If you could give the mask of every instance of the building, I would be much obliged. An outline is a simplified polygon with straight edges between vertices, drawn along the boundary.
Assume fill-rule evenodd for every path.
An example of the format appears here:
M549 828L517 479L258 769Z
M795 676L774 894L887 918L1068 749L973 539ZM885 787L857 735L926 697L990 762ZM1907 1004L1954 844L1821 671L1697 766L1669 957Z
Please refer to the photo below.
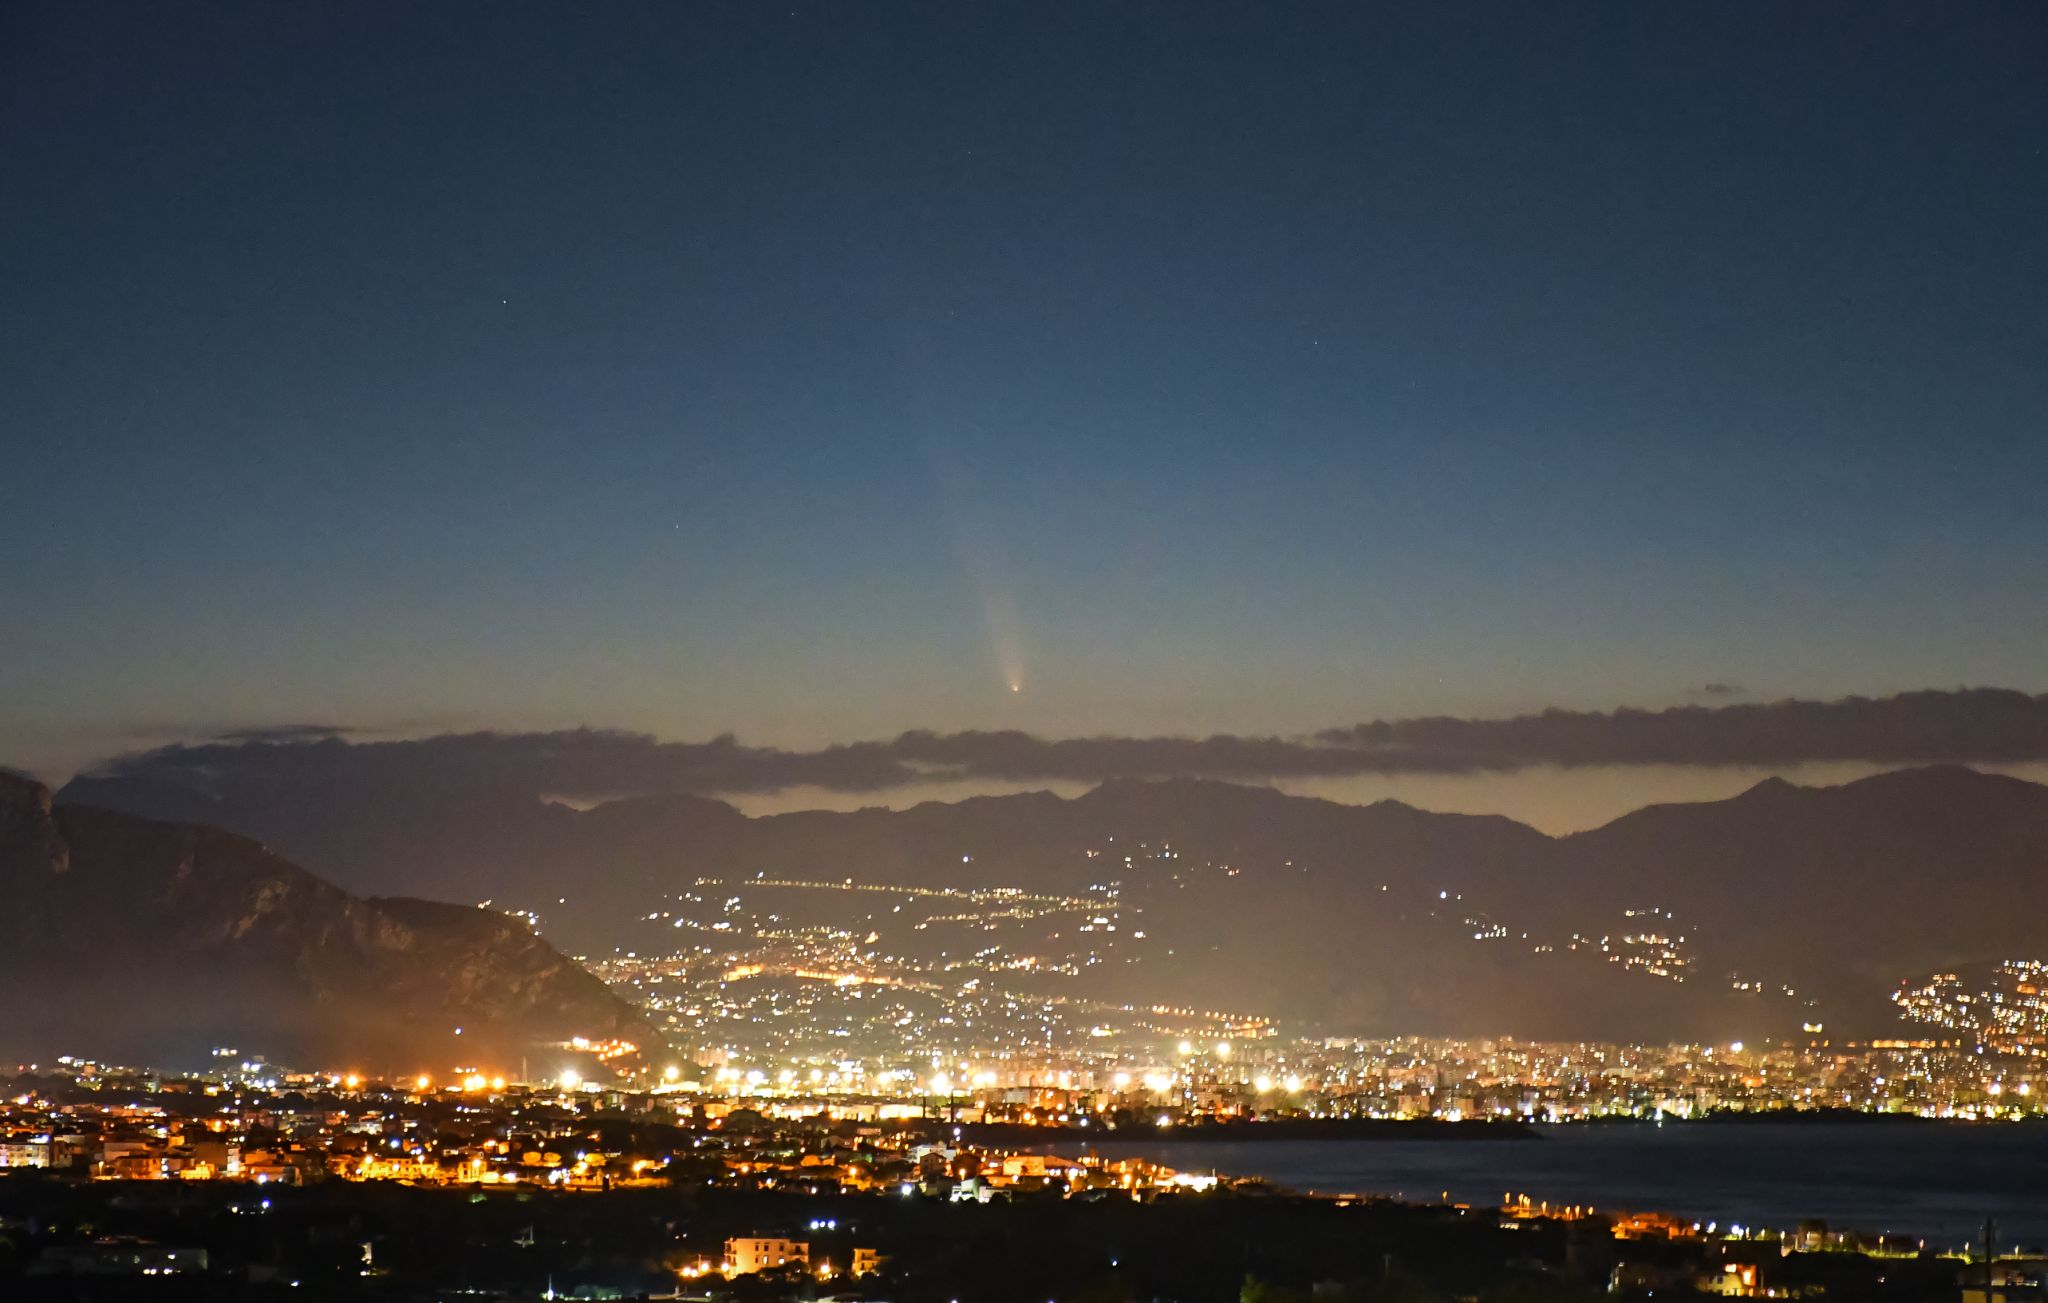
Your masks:
M807 1241L767 1237L747 1237L726 1240L725 1259L728 1275L746 1275L794 1264L808 1266L810 1249Z
M47 1169L51 1164L50 1159L51 1147L47 1142L0 1142L0 1168L34 1167Z

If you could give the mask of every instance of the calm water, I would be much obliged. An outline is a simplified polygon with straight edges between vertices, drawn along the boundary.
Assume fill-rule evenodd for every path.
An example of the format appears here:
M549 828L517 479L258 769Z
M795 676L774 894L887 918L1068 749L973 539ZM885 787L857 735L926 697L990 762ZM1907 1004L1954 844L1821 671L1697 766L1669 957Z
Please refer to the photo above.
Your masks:
M1257 1177L1296 1189L1436 1199L1447 1189L1453 1200L1491 1206L1509 1190L1556 1204L1586 1203L1602 1209L1661 1210L1703 1221L1787 1228L1816 1217L1838 1228L1906 1233L1946 1247L1977 1239L1986 1215L1998 1217L2003 1242L2048 1247L2048 1124L1739 1124L1554 1126L1538 1129L1538 1139L1490 1141L1355 1140L1243 1142L1118 1142L1095 1146L1105 1154L1139 1154L1182 1170Z

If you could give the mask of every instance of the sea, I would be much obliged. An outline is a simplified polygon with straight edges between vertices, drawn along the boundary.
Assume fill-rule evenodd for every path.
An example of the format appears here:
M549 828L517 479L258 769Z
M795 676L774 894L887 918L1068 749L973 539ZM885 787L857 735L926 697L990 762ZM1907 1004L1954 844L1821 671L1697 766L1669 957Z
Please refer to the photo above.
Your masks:
M1815 1219L1836 1230L1895 1233L1922 1239L1933 1249L1979 1244L1987 1216L1996 1219L1999 1244L2048 1250L2048 1122L1713 1122L1557 1124L1533 1127L1527 1139L1345 1139L1177 1142L1162 1138L1081 1145L1107 1156L1138 1155L1182 1171L1253 1177L1299 1191L1385 1195L1417 1202L1445 1200L1497 1207L1510 1194L1561 1205L1584 1204L1603 1211L1658 1211L1724 1227L1791 1229Z

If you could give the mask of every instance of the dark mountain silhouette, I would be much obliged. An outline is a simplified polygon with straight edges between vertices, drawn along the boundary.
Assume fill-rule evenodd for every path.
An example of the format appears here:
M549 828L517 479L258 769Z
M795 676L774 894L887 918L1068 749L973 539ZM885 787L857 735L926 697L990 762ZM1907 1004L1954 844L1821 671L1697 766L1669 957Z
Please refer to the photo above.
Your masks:
M508 785L437 783L413 771L405 784L298 785L139 772L75 780L64 796L162 816L201 817L252 833L359 890L410 890L540 909L550 938L586 951L668 945L643 915L699 878L790 878L929 886L1005 885L1068 892L1115 879L1148 936L1079 980L1101 994L1278 1013L1299 1028L1346 1034L1452 1033L1681 1039L1792 1034L1820 1022L1830 1035L1873 1034L1896 1024L1888 996L1901 979L1944 966L2048 951L2048 932L2030 914L2048 871L2048 788L1954 766L1901 771L1833 788L1803 788L1772 779L1729 801L1647 808L1590 832L1554 839L1505 818L1434 814L1392 802L1355 807L1207 780L1112 780L1071 801L1040 793L914 807L750 818L702 796L640 797L577 811Z
M1660 903L1688 922L1719 966L1752 975L1779 974L1822 997L1823 1009L1855 1008L1862 992L1887 992L1908 975L2003 957L2032 957L2048 951L2048 926L2034 909L2048 883L2048 787L1955 765L1889 772L1836 787L1802 788L1774 778L1721 802L1650 807L1559 842L1560 859L1572 894Z
M28 1060L68 1053L132 1062L191 1064L221 1045L299 1065L384 1071L516 1068L522 1056L575 1036L626 1039L653 1048L655 1032L595 978L503 913L424 900L357 898L230 832L81 806L53 806L48 791L24 779L0 779L0 1056ZM548 1048L548 1065L564 1056Z

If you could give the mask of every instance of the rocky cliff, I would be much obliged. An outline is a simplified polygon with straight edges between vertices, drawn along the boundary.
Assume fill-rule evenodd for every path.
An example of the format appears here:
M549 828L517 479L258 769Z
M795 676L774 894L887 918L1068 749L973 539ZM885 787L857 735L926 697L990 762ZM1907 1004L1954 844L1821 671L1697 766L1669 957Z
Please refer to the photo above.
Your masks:
M69 1053L134 1062L195 1063L222 1045L303 1066L382 1071L516 1070L523 1059L551 1066L574 1036L655 1046L655 1031L593 976L509 916L472 907L398 898L360 899L272 854L258 843L217 829L157 821L90 807L53 807L48 791L31 782L0 776L0 1058L30 1059Z

